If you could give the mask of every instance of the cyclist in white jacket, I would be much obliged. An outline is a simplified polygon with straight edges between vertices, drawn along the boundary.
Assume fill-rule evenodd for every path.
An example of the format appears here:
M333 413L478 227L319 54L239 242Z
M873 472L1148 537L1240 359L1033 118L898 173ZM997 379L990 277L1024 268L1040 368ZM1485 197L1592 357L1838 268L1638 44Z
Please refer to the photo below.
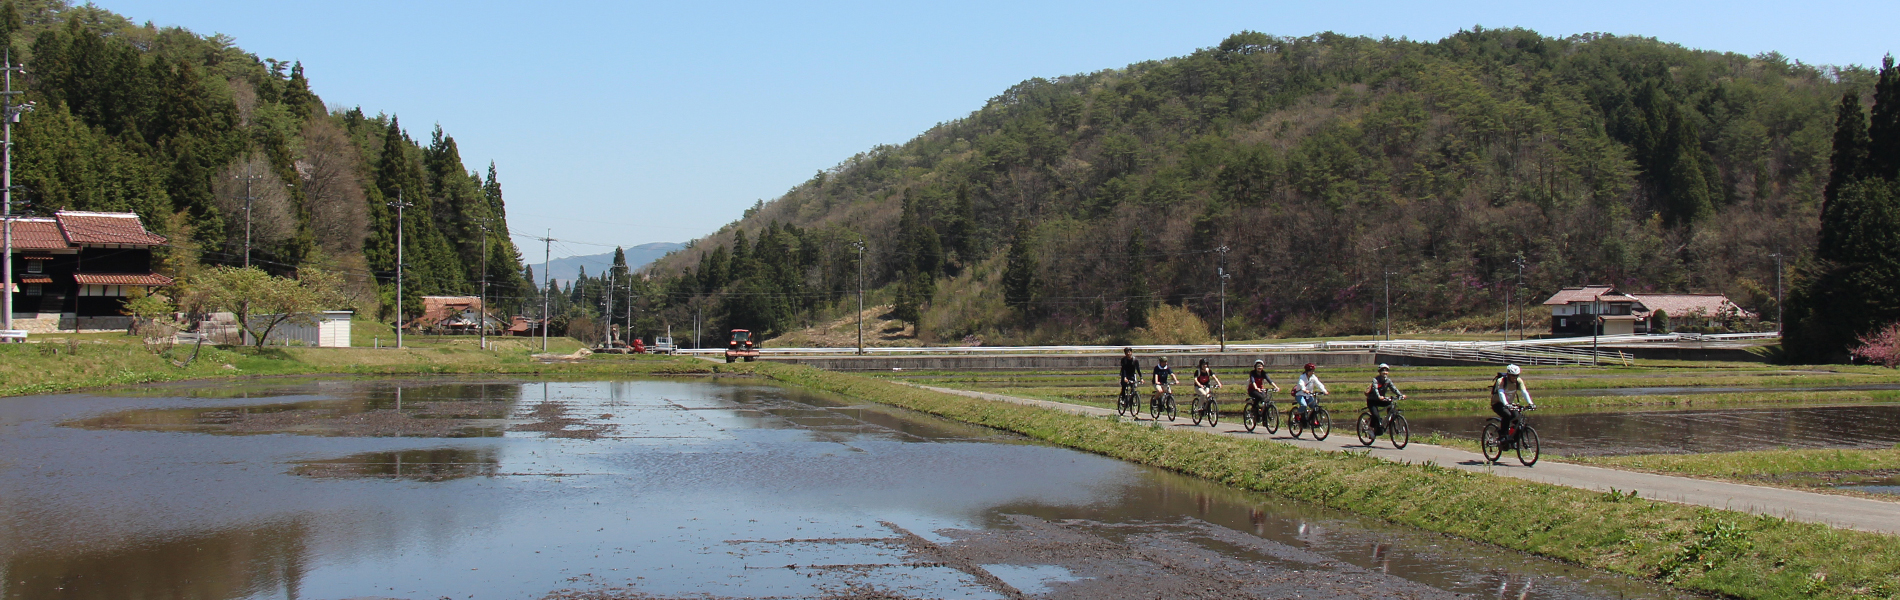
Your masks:
M1303 373L1299 376L1295 384L1293 393L1299 408L1306 412L1317 406L1316 396L1330 394L1316 374L1317 366L1312 363L1306 363L1304 367Z

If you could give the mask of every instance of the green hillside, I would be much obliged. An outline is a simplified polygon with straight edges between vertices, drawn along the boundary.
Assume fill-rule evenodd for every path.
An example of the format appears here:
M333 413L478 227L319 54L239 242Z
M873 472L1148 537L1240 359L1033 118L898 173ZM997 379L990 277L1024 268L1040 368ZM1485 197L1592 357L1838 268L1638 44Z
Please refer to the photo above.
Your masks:
M367 116L360 108L332 109L313 93L302 65L254 56L235 46L230 38L138 23L91 5L73 6L62 0L9 0L0 11L0 37L28 73L14 82L36 106L14 130L16 150L15 182L31 211L43 214L65 209L137 212L151 229L171 239L163 270L182 277L201 266L244 262L244 198L252 197L252 263L283 274L314 264L349 277L358 308L389 313L394 297L397 216L388 203L405 199L406 313L418 313L422 294L474 293L482 277L483 225L488 225L489 281L505 310L536 291L525 285L517 254L508 236L501 190L492 164L485 175L466 170L454 139L437 127L425 145L409 137L393 115Z
M1322 35L1291 38L1244 32L1188 56L1015 85L963 119L944 123L901 145L876 147L823 172L647 270L657 278L643 294L677 324L687 305L710 307L730 325L784 332L836 314L856 288L855 239L864 238L867 286L917 324L925 340L1125 340L1161 306L1183 307L1211 323L1219 309L1218 268L1225 253L1229 336L1371 333L1378 327L1387 270L1399 329L1497 326L1522 263L1522 297L1534 304L1559 287L1610 282L1630 291L1724 292L1761 315L1775 315L1775 252L1803 265L1814 246L1838 103L1845 91L1870 88L1873 70L1804 65L1772 53L1754 57L1689 49L1651 39L1597 34L1555 38L1522 29L1477 30L1431 42Z

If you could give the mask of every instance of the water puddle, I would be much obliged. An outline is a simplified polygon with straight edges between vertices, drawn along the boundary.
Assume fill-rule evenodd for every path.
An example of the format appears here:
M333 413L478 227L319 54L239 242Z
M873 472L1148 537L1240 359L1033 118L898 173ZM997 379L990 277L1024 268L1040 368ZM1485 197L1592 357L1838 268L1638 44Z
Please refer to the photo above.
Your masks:
M1900 404L1871 404L1867 405L1600 412L1542 411L1531 413L1531 421L1537 429L1544 451L1569 455L1617 455L1671 453L1705 453L1792 448L1888 448L1900 443ZM1407 414L1415 435L1437 433L1449 436L1475 439L1490 413L1448 416Z
M1474 595L1551 599L1680 597L1659 587L1026 440L979 427L789 388L717 380L504 382L356 380L286 384L281 392L76 395L0 399L0 428L8 432L0 476L0 599L162 597L190 600L298 598L1060 598L1246 597L1445 598ZM483 436L452 437L474 425Z

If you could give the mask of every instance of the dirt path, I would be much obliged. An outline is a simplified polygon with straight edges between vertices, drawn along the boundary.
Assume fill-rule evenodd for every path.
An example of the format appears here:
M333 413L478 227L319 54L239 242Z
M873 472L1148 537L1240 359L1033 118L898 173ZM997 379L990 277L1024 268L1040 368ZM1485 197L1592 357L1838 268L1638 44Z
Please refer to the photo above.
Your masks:
M1324 441L1291 437L1283 427L1278 434L1268 435L1263 428L1248 434L1235 418L1216 427L1196 426L1186 415L1188 400L1182 400L1182 416L1175 422L1161 421L1168 426L1210 434L1265 439L1316 450L1365 452L1391 461L1430 462L1461 469L1597 491L1634 491L1644 498L1718 508L1881 533L1900 534L1900 503L1785 489L1627 471L1543 460L1534 467L1523 467L1507 452L1504 462L1487 466L1480 455L1469 451L1414 442L1399 451L1382 439L1370 448L1360 444L1351 430L1358 411L1343 415L1335 413L1333 435ZM1091 416L1113 416L1115 411L1110 409L954 389L917 385L924 389L980 399L1035 406Z

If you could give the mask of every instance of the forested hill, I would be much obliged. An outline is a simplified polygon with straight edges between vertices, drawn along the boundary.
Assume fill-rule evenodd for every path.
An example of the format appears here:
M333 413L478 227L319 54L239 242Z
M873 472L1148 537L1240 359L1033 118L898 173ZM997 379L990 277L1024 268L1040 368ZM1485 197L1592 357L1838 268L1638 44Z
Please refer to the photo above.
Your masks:
M314 94L302 65L247 54L224 35L202 36L181 28L140 25L96 6L71 6L63 0L11 0L0 7L0 37L28 71L14 82L36 106L13 131L17 145L15 182L33 212L44 214L63 209L137 212L151 229L172 239L162 270L184 277L203 265L243 263L246 195L252 198L252 263L282 274L317 265L350 277L360 308L390 310L394 294L397 214L389 203L406 200L403 242L408 266L405 305L410 315L419 310L421 294L475 293L482 274L483 238L487 238L489 280L504 309L535 290L525 285L516 250L508 237L501 189L492 163L485 175L468 171L453 139L437 127L425 144L412 139L392 115L367 116L361 109L331 110Z
M1185 57L1015 85L965 118L939 125L903 145L874 147L747 212L745 217L652 267L670 301L722 301L728 321L781 331L811 322L856 288L853 241L865 238L868 283L920 325L923 338L1124 339L1162 304L1184 307L1211 322L1219 309L1217 266L1226 260L1229 330L1233 335L1371 333L1380 317L1383 272L1390 271L1394 318L1402 329L1494 320L1522 267L1522 293L1532 306L1559 287L1608 282L1630 291L1726 292L1748 309L1774 315L1775 252L1803 261L1813 246L1837 103L1845 90L1868 88L1871 70L1808 66L1772 53L1754 57L1696 50L1645 38L1592 35L1555 38L1513 29L1465 31L1434 43L1323 34L1289 39L1246 31Z

